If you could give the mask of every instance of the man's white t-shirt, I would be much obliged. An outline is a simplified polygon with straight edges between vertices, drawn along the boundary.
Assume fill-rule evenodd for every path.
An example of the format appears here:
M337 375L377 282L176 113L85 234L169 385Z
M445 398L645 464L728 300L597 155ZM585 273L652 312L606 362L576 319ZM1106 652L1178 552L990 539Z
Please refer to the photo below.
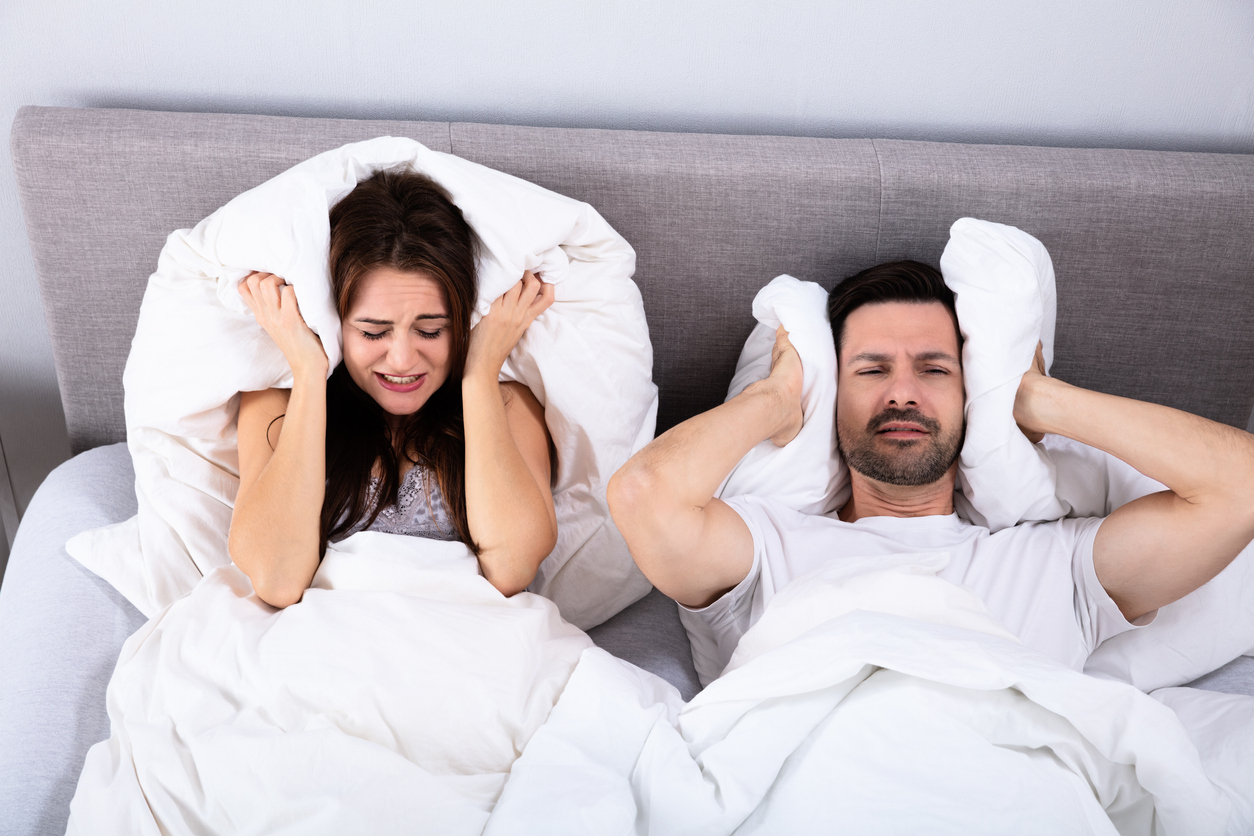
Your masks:
M869 517L847 524L836 517L802 514L768 498L744 496L725 501L741 516L752 534L754 549L753 565L741 583L701 610L681 607L681 618L692 640L694 663L703 684L720 675L741 637L760 617L770 599L792 579L840 557L947 552L951 559L938 576L975 592L992 616L1028 646L1080 671L1090 653L1102 641L1133 628L1098 581L1093 562L1093 542L1102 518L1065 519L1057 521L1025 523L993 533L951 514L909 518Z

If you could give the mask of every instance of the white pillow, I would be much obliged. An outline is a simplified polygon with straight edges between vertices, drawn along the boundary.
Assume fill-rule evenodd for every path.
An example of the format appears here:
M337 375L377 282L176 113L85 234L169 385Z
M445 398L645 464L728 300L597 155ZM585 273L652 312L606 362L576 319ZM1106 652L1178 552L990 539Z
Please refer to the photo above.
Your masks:
M762 289L753 300L753 313L758 322L744 345L726 399L733 398L751 383L768 377L777 328L782 324L803 362L803 425L797 436L781 449L768 439L749 451L726 478L715 496L728 498L748 494L770 496L798 511L817 515L844 504L849 494L848 471L842 459L835 454L836 356L827 314L827 294L821 286L782 274Z
M124 378L128 443L135 465L139 515L122 524L81 534L67 544L69 552L150 616L190 590L203 574L229 562L226 543L238 478L236 427L238 392L292 386L292 375L281 352L258 325L236 290L240 281L252 268L280 275L293 285L303 314L322 341L333 369L341 358L340 328L328 275L329 209L375 170L408 166L431 177L448 191L480 239L479 294L474 321L529 268L555 285L555 303L526 333L502 370L502 378L526 383L541 401L558 454L554 498L559 528L557 547L541 566L531 590L555 600L565 618L580 627L592 627L646 594L650 587L635 566L607 511L604 482L629 456L653 437L658 393L651 380L652 352L640 294L632 280L635 252L590 206L510 176L401 138L384 137L322 153L239 196L194 227L170 234L146 292Z
M1036 239L1012 227L966 218L955 222L942 261L946 282L955 292L960 327L964 336L963 359L967 393L968 434L960 461L956 508L965 518L995 530L1029 519L1058 519L1069 510L1056 496L1054 469L1047 453L1027 440L1018 429L1011 412L1018 381L1030 366L1038 340L1045 340L1047 363L1052 359L1054 312L1053 270L1048 254ZM768 374L775 329L782 321L805 369L803 428L795 441L780 449L767 440L753 449L735 468L717 495L723 497L750 494L770 496L796 510L814 514L839 508L848 498L848 474L835 449L836 357L827 311L827 293L819 285L782 275L763 288L754 300L753 311L759 322L745 344L727 398Z
M1042 341L1047 368L1052 364L1056 301L1052 263L1041 242L1016 228L965 217L954 223L941 263L946 284L955 291L960 328L964 337L963 357L967 394L967 435L960 461L955 507L962 517L995 530L1030 520L1107 516L1126 502L1166 488L1108 453L1053 434L1035 446L1022 435L1013 419L1013 397L1022 376L1030 366L1037 341ZM743 349L727 399L768 374L775 327L782 321L806 368L803 431L784 449L764 441L742 459L717 494L722 497L749 494L770 496L800 512L817 513L839 509L848 498L847 473L835 452L834 429L836 361L826 309L827 294L817 285L781 275L761 290L753 304L758 323ZM1102 643L1090 657L1085 671L1129 682L1146 691L1187 683L1242 654L1254 654L1254 543L1220 575L1183 599L1161 609L1153 623Z

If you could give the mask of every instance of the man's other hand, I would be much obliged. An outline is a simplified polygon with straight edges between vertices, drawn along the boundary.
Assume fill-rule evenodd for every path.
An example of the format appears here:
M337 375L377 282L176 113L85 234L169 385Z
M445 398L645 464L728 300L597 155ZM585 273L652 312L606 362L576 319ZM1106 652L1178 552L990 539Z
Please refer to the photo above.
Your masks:
M770 436L770 440L778 447L786 446L799 432L803 423L802 393L803 385L803 366L798 353L790 341L786 330L782 325L777 328L775 344L772 349L771 365L768 377L757 385L772 392L778 403L778 430Z
M1031 368L1022 377L1016 395L1013 412L1017 424L1022 433L1033 443L1041 442L1045 433L1036 429L1031 407L1031 395L1034 386L1047 379L1044 364L1042 343L1038 343Z

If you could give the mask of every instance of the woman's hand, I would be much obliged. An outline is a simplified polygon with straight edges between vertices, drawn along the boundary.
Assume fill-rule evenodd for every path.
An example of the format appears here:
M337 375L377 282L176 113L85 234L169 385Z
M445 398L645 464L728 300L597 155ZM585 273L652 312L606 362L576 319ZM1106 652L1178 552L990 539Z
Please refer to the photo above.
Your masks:
M329 362L319 338L309 327L300 313L293 287L279 277L268 273L252 272L239 285L239 293L265 331L270 335L287 360L295 375L307 374L326 376Z
M531 323L554 302L554 286L541 281L539 277L527 270L522 279L492 303L489 311L471 331L464 377L482 376L495 382L503 364Z

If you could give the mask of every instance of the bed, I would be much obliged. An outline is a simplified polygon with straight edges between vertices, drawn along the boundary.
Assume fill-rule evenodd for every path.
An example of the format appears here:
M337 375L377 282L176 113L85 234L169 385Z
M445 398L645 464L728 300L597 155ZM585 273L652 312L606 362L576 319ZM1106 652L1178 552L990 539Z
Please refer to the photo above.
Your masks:
M120 595L69 557L63 543L77 532L127 518L136 510L123 418L122 373L147 279L168 232L192 225L234 196L306 158L348 142L384 135L406 136L591 203L633 245L654 351L654 379L660 390L658 432L721 402L752 320L749 303L760 286L782 272L830 285L879 261L910 258L936 264L954 219L969 215L1016 225L1044 241L1054 259L1059 287L1055 375L1078 385L1169 405L1241 428L1251 425L1254 387L1254 156L970 145L860 139L730 136L542 128L442 122L395 122L31 107L21 109L12 128L13 157L75 457L52 473L32 500L16 536L0 598L0 833L62 833L85 752L109 733L103 695L121 644L145 619ZM672 682L687 699L700 687L674 604L655 592L589 633L597 645ZM1254 695L1254 658L1243 657L1193 684L1197 687Z

